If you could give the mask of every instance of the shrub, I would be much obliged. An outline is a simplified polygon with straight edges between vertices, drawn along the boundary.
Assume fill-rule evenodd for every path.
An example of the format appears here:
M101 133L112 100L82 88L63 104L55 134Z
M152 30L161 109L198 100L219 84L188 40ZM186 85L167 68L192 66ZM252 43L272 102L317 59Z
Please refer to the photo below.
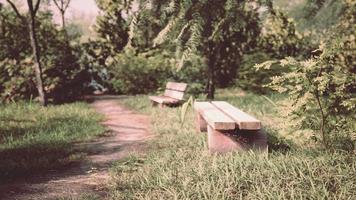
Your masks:
M295 56L304 57L316 45L311 42L309 35L300 33L296 31L295 24L292 19L287 18L281 11L275 11L268 15L264 21L261 36L258 41L260 47L254 52L249 54L243 55L241 64L238 71L237 76L236 85L244 89L251 90L260 93L266 93L271 91L270 89L263 86L271 81L271 77L280 75L284 72L290 71L286 67L282 67L277 63L270 64L268 70L261 69L257 70L253 66L257 63L261 63L273 59L279 59L288 56Z
M50 99L55 102L61 102L73 99L81 94L84 88L83 86L89 81L89 77L84 67L79 64L79 54L80 50L78 45L70 44L69 40L73 40L76 38L67 38L62 32L58 30L52 22L52 17L49 13L41 12L38 17L38 33L41 56L41 61L43 65L43 69L44 87ZM37 96L37 91L35 85L35 77L33 68L32 53L29 41L28 29L26 25L18 19L14 13L5 8L0 10L3 17L0 25L1 29L0 40L0 92L1 101L7 102L22 99L29 99Z
M191 55L190 60L185 63L183 69L182 67L179 71L175 70L173 74L173 78L172 79L176 81L188 83L189 85L187 89L186 93L196 96L204 92L206 83L207 71L206 72L207 67L202 57L197 55Z
M257 63L261 63L271 59L271 56L265 53L261 52L256 52L256 53L243 56L243 59L235 81L235 85L243 89L253 91L259 93L267 93L272 90L263 86L270 82L270 78L273 76L280 75L282 72L287 70L286 68L282 68L280 65L276 64L272 65L269 70L259 70L258 72L254 66Z
M158 54L153 56L149 56L147 57L143 54L136 54L132 51L128 51L123 53L119 54L113 58L112 62L109 66L109 74L111 78L110 82L113 86L114 91L119 93L128 94L138 94L147 93L155 91L159 87L163 85L167 78L171 76L172 72L170 68L170 64L169 59L162 54Z
M202 62L202 58L198 56L194 56L192 60L186 63L184 68L177 70L173 56L170 52L164 51L151 51L137 54L133 51L126 51L117 55L112 58L108 58L109 62L108 66L109 82L112 86L114 92L125 94L143 94L157 91L158 90L163 90L167 81L185 82L189 84L189 88L188 91L192 94L202 93L205 76L205 68Z
M298 61L293 58L287 58L276 62L291 70L279 76L273 77L269 87L281 93L287 93L290 97L292 104L288 107L290 116L298 121L298 128L305 129L319 130L320 134L315 133L313 138L322 142L327 148L336 147L351 151L355 149L355 127L354 123L356 114L355 112L356 98L355 90L356 86L355 72L356 72L354 60L356 59L354 51L356 45L354 36L355 32L354 26L356 13L355 3L350 1L342 19L337 26L330 30L330 36L325 42L321 43L320 48L314 52L314 56L308 60ZM273 62L269 61L257 66L257 68L263 68L268 69Z

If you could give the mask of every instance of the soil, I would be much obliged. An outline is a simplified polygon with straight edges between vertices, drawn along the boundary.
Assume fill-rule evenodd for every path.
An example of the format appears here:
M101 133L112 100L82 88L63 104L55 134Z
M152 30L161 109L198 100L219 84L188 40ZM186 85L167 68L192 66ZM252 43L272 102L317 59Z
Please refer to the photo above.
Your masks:
M118 104L118 99L124 97L108 96L95 97L91 105L98 112L104 115L105 119L102 124L108 128L110 134L104 137L100 137L92 141L84 143L76 144L85 147L87 156L85 160L77 164L69 166L63 169L52 170L48 171L8 183L0 185L0 199L13 200L64 199L78 199L90 195L104 199L108 197L108 187L110 187L110 176L108 171L112 163L125 157L133 153L140 153L144 151L145 147L145 142L153 136L148 131L150 122L148 116L136 113Z

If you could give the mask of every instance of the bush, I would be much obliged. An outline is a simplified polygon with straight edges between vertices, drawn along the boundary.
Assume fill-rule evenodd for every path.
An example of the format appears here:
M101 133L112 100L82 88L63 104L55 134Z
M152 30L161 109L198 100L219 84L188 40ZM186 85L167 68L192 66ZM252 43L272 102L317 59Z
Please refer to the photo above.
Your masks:
M58 30L52 22L52 16L46 12L41 12L38 16L38 33L41 56L41 60L43 69L44 87L50 101L59 102L67 101L75 98L81 95L85 88L84 86L89 80L89 75L87 74L84 66L80 65L79 61L80 49L78 45L70 44L75 38L69 38L62 32ZM0 10L3 17L1 24L0 37L0 93L1 101L15 101L21 99L29 99L37 96L37 91L35 81L35 76L33 66L32 52L27 26L22 21L17 18L15 14L5 7Z
M253 66L257 63L261 63L269 60L282 58L286 56L294 56L305 57L315 45L311 43L309 35L305 34L304 35L297 32L295 28L295 24L292 20L288 18L280 11L275 11L274 13L267 16L263 23L263 30L259 39L259 48L254 52L249 54L243 55L241 64L237 76L236 85L244 89L251 90L258 93L267 93L272 90L263 86L271 81L271 77L280 75L290 70L285 67L281 67L277 62L270 65L268 70L257 70Z
M178 71L173 72L173 77L172 79L176 81L188 83L189 85L186 92L187 93L191 95L196 96L204 92L207 79L207 70L206 72L207 67L205 63L204 62L203 58L197 55L192 55L189 60L185 63L183 68Z
M290 96L288 109L290 116L299 121L298 129L310 129L315 131L314 139L320 141L328 148L334 147L343 149L352 152L355 148L355 105L356 95L355 90L356 86L355 73L355 55L354 50L356 46L354 25L356 13L355 3L350 1L341 20L334 28L329 31L330 35L325 41L321 43L320 48L314 52L314 56L307 60L299 61L293 58L286 58L277 62L290 70L282 75L274 77L269 85L273 89L281 93L286 93ZM256 67L268 69L273 62L268 61Z
M202 59L198 56L193 57L191 61L187 63L184 68L178 71L175 65L175 60L170 52L164 51L151 51L137 54L132 51L127 51L117 55L113 58L108 57L110 61L108 67L109 82L112 86L114 92L124 94L144 94L154 92L158 90L163 90L167 81L185 82L189 84L188 92L192 94L197 94L202 92L205 78L205 69L202 63Z
M235 81L235 85L243 89L253 91L259 93L267 93L272 90L263 86L270 82L270 78L274 76L280 75L280 74L287 69L281 67L277 64L272 65L269 70L261 70L257 71L254 67L256 63L261 63L271 59L271 56L265 53L261 52L256 52L256 53L243 56L243 59Z
M135 52L129 51L119 54L113 58L112 63L108 65L109 69L110 82L112 85L115 92L123 94L140 94L152 92L156 91L159 87L164 85L165 81L172 76L169 59L162 54L159 54L152 56L147 57L143 54L139 54L135 55Z

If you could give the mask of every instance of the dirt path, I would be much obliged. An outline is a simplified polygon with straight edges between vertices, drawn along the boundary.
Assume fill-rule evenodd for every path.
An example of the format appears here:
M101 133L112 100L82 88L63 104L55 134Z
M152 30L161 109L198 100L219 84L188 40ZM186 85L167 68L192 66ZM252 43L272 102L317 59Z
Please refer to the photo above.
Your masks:
M106 197L108 181L110 180L108 169L113 162L135 152L139 152L143 150L145 141L151 137L147 130L149 125L149 120L146 115L138 114L119 105L116 97L105 96L96 99L91 105L100 113L102 113L105 117L103 124L111 130L110 136L102 137L90 142L79 144L88 147L88 158L81 163L64 170L47 172L43 175L39 175L32 177L6 185L0 186L0 199L16 199L20 200L41 199L77 199L89 194L94 194L104 199Z

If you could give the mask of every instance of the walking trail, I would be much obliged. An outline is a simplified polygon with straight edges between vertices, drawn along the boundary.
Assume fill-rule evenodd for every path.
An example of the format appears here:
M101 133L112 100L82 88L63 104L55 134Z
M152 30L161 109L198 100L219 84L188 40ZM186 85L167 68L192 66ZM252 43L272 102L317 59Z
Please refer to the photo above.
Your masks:
M0 199L32 200L43 199L76 199L89 194L95 194L104 200L107 195L107 189L110 179L108 169L113 162L123 158L133 153L139 153L144 151L145 143L152 135L148 133L149 120L146 115L138 114L119 105L118 100L119 97L109 96L103 96L95 99L91 105L100 113L104 115L105 119L102 124L106 126L111 132L110 136L102 137L90 142L80 144L86 147L88 156L86 160L77 165L64 169L56 171L51 171L42 175L36 175L36 177L30 177L25 180L18 181L6 185L0 186Z

